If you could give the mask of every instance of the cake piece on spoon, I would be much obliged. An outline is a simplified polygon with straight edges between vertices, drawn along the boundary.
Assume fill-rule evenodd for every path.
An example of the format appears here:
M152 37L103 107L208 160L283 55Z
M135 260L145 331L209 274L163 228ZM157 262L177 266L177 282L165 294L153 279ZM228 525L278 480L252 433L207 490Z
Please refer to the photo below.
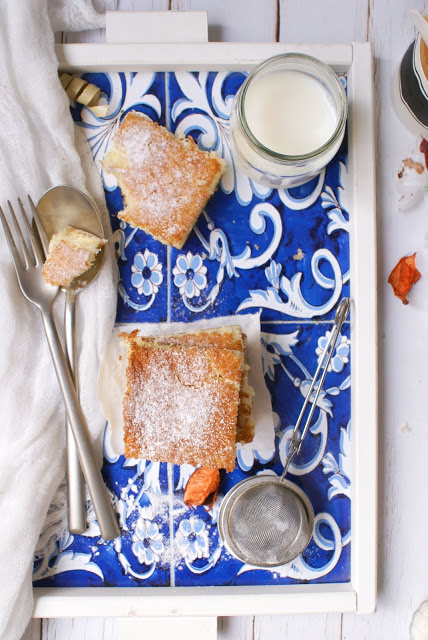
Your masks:
M73 280L73 279L87 271L93 263L97 254L106 243L107 241L87 232L68 226L59 232L53 235L49 243L48 253L43 270L43 276L46 282L53 285L60 286L68 286Z

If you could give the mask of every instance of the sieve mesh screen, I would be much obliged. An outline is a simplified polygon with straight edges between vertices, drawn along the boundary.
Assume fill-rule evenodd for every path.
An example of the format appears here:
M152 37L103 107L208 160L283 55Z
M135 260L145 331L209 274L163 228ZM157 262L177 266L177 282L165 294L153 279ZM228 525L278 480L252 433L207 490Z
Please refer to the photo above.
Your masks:
M310 527L306 510L299 496L282 483L277 481L272 481L252 486L239 495L238 499L231 506L228 518L228 531L232 542L250 564L259 565L273 565L286 563L296 555L295 551L302 543L302 538L310 537Z

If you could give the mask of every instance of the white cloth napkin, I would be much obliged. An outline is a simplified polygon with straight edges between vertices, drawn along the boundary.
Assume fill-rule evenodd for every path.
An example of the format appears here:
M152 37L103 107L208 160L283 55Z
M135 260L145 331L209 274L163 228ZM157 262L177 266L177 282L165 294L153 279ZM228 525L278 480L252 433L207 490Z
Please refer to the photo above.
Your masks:
M20 639L32 613L31 575L34 554L49 508L56 493L47 535L57 535L65 524L63 505L65 494L56 492L65 475L65 437L63 404L38 310L21 295L3 232L0 228L0 289L1 295L0 330L0 509L1 517L0 562L0 638L7 640ZM69 111L69 101L58 80L53 31L49 20L47 0L3 0L1 8L0 33L0 205L7 214L7 199L16 205L18 196L25 200L28 193L36 203L46 189L59 184L69 184L87 192L95 201L101 213L106 235L111 233L100 178L91 160L85 139L76 133ZM79 336L79 367L82 405L93 437L99 436L104 424L103 414L96 395L96 377L105 342L113 326L116 300L113 252L109 247L103 269L97 280L78 296L77 329ZM55 28L80 29L102 26L103 17L97 14L88 0L55 0L50 7ZM55 303L58 328L62 326L64 296L60 293Z

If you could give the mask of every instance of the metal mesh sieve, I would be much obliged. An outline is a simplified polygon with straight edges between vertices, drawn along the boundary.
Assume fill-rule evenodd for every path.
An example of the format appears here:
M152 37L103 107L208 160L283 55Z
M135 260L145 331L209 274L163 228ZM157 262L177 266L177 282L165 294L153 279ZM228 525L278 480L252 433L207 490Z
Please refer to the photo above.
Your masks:
M306 546L311 538L313 526L313 509L307 497L294 483L271 476L260 476L247 479L236 485L226 498L227 502L219 518L219 532L231 551L244 562L258 566L275 566L286 563L298 555Z
M349 312L350 300L344 297L338 306L334 326L313 378L288 445L288 449L282 477L261 475L245 479L233 487L224 498L219 511L218 520L219 534L231 552L245 563L261 567L272 567L287 563L297 557L307 546L312 535L314 520L313 508L306 494L295 484L284 478L295 455L299 453L304 438L308 430L338 337L343 324ZM299 428L307 407L311 402L311 408L301 435ZM317 381L322 370L321 378Z

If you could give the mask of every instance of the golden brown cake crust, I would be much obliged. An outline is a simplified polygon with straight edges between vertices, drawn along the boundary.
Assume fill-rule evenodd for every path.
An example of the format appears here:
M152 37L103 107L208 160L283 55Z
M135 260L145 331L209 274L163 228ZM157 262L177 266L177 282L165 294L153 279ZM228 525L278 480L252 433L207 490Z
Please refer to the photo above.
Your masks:
M183 139L178 138L143 114L133 111L126 114L102 162L104 169L116 176L125 202L125 209L117 215L132 226L140 228L149 233L157 240L181 249L198 217L210 197L214 192L225 169L224 161L213 153L201 151L191 138Z
M253 388L249 383L249 378L248 376L250 368L248 364L246 355L247 343L247 336L242 333L243 345L244 363L242 380L240 392L240 403L238 411L237 430L236 440L238 443L245 444L250 443L253 441L255 433L255 422L252 411L253 404L253 400L255 393Z
M123 405L125 456L181 464L185 463L213 468L222 468L233 471L235 464L236 421L242 370L242 354L231 350L173 345L159 345L139 344L135 335L121 334L128 342L127 387Z
M254 438L255 424L252 412L252 407L254 391L249 383L248 376L249 368L246 358L246 346L247 338L242 332L241 325L231 325L233 326L166 335L162 335L155 337L138 337L139 344L160 344L188 346L212 347L235 350L243 354L244 359L240 392L240 402L238 407L236 441L241 444L251 443ZM133 335L139 334L136 330Z
M162 343L171 345L175 344L191 346L207 347L211 347L234 350L243 352L244 346L242 331L240 325L234 325L229 327L199 330L167 335L160 335L156 337L151 337L150 340L155 340Z

